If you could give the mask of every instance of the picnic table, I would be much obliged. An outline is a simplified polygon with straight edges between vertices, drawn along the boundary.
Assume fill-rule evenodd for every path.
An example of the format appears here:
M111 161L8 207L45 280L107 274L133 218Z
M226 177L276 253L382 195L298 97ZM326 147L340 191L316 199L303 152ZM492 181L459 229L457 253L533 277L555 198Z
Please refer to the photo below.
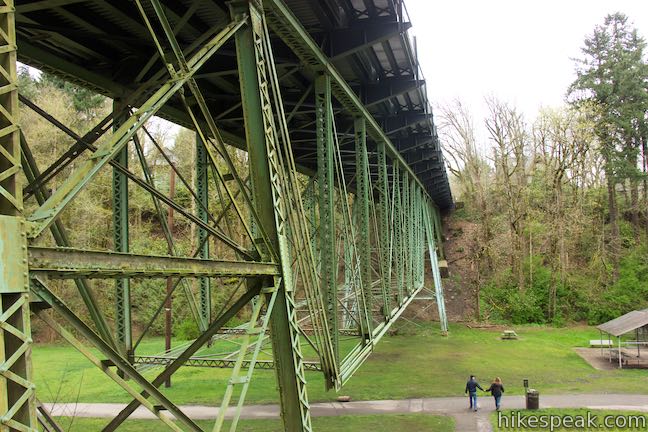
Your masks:
M514 330L506 330L502 333L501 338L503 340L514 340L518 339L518 336Z

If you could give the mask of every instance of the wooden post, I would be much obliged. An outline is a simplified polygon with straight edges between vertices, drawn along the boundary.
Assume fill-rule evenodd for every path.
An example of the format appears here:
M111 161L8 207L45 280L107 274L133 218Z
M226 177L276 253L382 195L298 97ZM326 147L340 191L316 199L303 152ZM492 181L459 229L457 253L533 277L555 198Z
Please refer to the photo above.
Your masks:
M618 350L619 364L619 368L622 369L621 349L621 337L619 336L617 336L618 342Z

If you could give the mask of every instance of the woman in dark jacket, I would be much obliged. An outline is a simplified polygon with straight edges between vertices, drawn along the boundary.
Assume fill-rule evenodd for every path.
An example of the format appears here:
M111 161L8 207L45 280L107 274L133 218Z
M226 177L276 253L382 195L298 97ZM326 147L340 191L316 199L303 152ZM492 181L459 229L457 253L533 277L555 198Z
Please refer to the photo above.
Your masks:
M495 400L496 410L500 412L500 405L502 394L505 390L500 377L496 377L489 388L486 389L486 393L490 391Z

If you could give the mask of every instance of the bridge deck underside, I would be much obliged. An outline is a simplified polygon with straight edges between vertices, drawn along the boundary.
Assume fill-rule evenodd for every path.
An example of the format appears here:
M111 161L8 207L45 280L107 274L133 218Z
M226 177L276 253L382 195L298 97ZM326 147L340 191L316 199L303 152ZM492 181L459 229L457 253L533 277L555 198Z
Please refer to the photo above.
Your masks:
M350 85L425 186L427 191L440 209L447 209L453 204L442 155L426 93L425 81L419 69L413 40L407 31L411 27L404 7L400 1L288 0L286 4ZM134 2L126 0L59 0L49 1L17 0L16 6L18 53L20 61L54 73L111 97L118 97L130 93L144 82L154 78L162 66L155 46L139 16ZM281 40L273 37L273 46L286 110L290 117L289 126L297 164L306 172L314 172L316 168L314 121L315 117L314 75ZM232 40L213 56L196 77L219 126L227 135L229 143L243 148L243 117L234 44ZM189 49L207 34L212 34L229 22L228 2L219 0L165 0L164 4L172 25L181 27L176 36L182 48ZM353 175L353 119L341 110L338 102L333 100L338 132L348 134L348 140L342 140L344 170ZM190 126L190 121L176 96L159 114L178 124ZM375 151L370 140L370 152Z

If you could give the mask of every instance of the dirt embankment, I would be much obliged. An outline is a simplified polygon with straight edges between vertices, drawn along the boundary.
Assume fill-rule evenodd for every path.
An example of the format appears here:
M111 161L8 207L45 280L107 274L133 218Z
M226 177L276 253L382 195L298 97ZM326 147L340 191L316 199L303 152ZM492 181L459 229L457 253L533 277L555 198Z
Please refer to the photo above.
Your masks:
M477 224L461 220L456 220L451 217L446 217L443 222L444 230L444 251L449 271L448 277L442 279L445 297L446 311L449 321L453 322L468 321L473 321L475 317L476 291L476 272L471 257L478 246L477 241ZM435 301L427 298L434 297L432 292L425 290L419 295L424 299L414 301L404 316L410 319L438 320L438 311ZM425 287L433 287L433 281L430 267L426 269Z

